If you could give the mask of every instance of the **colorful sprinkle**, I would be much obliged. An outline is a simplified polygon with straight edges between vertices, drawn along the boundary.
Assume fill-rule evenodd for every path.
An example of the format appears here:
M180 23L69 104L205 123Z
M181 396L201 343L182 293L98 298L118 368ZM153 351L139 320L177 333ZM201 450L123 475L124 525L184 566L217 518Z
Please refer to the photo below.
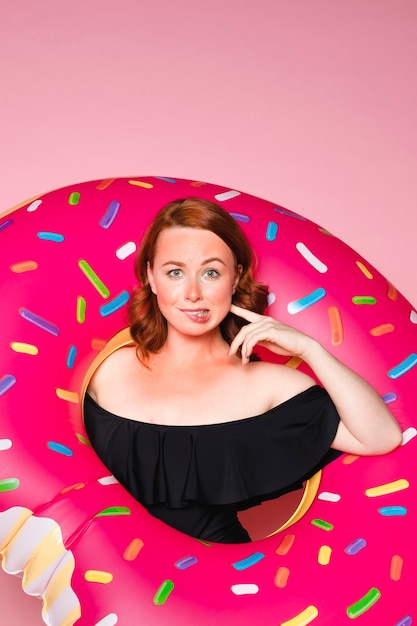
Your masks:
M113 575L109 572L104 571L100 570L87 570L84 575L84 577L87 582L91 582L103 584L109 584L113 579Z
M307 262L316 270L321 273L325 273L328 271L328 267L313 254L307 247L304 243L298 242L296 245L296 249Z
M19 353L31 355L37 355L38 353L38 348L34 345L26 343L20 342L12 342L10 345L11 349L16 352Z
M137 248L136 244L132 241L129 241L116 250L116 257L121 260L125 259L135 252Z
M223 192L215 195L215 199L220 202L225 201L232 199L241 195L242 194L238 191L234 190L228 190L230 191Z
M409 482L405 479L400 479L395 481L378 486L372 488L366 489L365 494L369 497L376 497L393 493L407 489L409 486Z
M234 212L230 212L231 217L233 217L236 221L244 223L249 223L251 220L250 216Z
M174 584L173 581L168 579L164 581L158 589L153 599L154 605L163 605L167 600L174 588Z
M81 444L86 445L91 448L92 447L90 442L81 434L79 433L75 433L75 435L77 439Z
M238 561L232 564L233 568L239 571L245 570L251 567L259 562L264 558L265 558L265 554L259 552L255 552L246 558L240 561Z
M293 545L295 540L295 535L291 534L284 537L276 550L276 554L279 555L287 555Z
M371 329L370 332L371 335L376 337L381 336L394 331L395 330L395 326L394 325L389 323L385 323Z
M373 275L370 271L362 262L358 261L356 261L356 264L357 266L365 276L369 279L373 279Z
M275 293L271 292L269 292L267 296L268 307L269 306L270 306L276 301L276 297Z
M366 547L367 543L365 539L361 538L357 538L352 542L344 549L345 553L351 556L355 555L359 552L364 548Z
M101 316L106 317L112 314L124 306L129 300L130 296L127 291L123 291L117 296L112 300L101 306L99 310Z
M377 301L375 297L371 296L355 296L353 297L352 298L352 302L356 305L372 305L376 304Z
M144 546L144 541L139 538L134 538L129 544L126 548L123 554L123 559L127 561L131 561L135 560Z
M255 584L248 583L244 584L240 584L232 585L231 589L232 593L238 596L245 595L254 595L258 593L259 591L259 587Z
M59 328L54 324L48 321L34 313L24 308L20 308L19 313L23 319L31 323L55 336L59 336L60 332Z
M273 210L283 215L304 221L306 221L306 218L296 213L282 207L278 206L273 206Z
M175 563L175 567L178 569L183 570L187 569L192 566L196 564L197 564L198 560L197 557L193 556L188 556L179 560Z
M326 292L323 288L319 288L296 301L291 302L287 305L287 309L290 314L295 314L300 312L313 305L322 299L326 296Z
M388 281L387 280L388 285L387 294L387 296L390 300L395 301L397 300L398 294L397 289Z
M74 366L75 359L77 354L77 350L75 346L71 344L68 350L66 361L66 366L71 370Z
M378 601L381 596L381 594L379 590L375 588L371 588L363 597L351 606L347 608L347 614L349 618L353 619L358 617L364 613L368 610Z
M275 575L274 579L274 583L276 587L281 588L285 588L287 584L290 573L290 570L286 567L279 567Z
M157 176L154 178L158 178L156 179L167 182L171 184L176 184L177 180L172 178L166 177L161 177Z
M37 233L38 238L42 240L55 242L60 243L64 241L64 235L57 233L45 231L41 231Z
M274 222L269 222L267 227L266 236L267 241L271 242L275 240L278 232L278 226L279 225Z
M413 620L411 616L409 615L407 615L394 625L395 626L411 626L413 622Z
M393 392L389 392L381 396L381 397L385 404L389 404L396 401L398 398L397 394Z
M100 220L99 225L104 229L108 229L113 223L119 211L121 205L119 201L111 200L109 205L104 215Z
M396 379L406 373L414 367L417 363L417 354L411 353L409 356L396 366L387 372L388 377L392 379Z
M56 388L56 393L57 397L68 402L75 403L76 405L79 401L79 396L77 392L74 392L60 388Z
M402 444L400 445L405 445L411 440L417 436L417 429L413 427L408 427L403 433L402 440Z
M109 475L101 478L97 480L98 483L104 486L112 485L113 484L117 484L119 481L113 475Z
M6 374L0 380L0 396L7 392L16 382L16 378L12 375Z
M76 483L65 488L60 491L61 494L65 494L72 491L78 491L84 488L85 488L86 484L84 483Z
M320 519L314 519L310 521L312 525L325 531L329 531L333 530L334 526L332 524Z
M29 271L33 271L37 269L38 265L36 261L35 261L30 260L21 262L10 265L10 270L15 273L23 273Z
M147 189L152 189L153 187L154 186L150 183L145 182L141 181L134 180L130 180L127 182L131 185L136 186Z
M83 323L85 322L86 312L86 301L84 297L83 296L79 296L77 297L76 310L76 318L78 323Z
M390 577L393 581L398 582L401 578L403 564L403 560L401 556L397 555L394 555L391 560L390 569Z
M81 270L87 278L96 289L103 298L109 298L110 292L88 263L84 260L79 260L78 264Z
M26 208L27 212L33 212L37 210L42 203L42 200L39 199L34 201Z
M379 512L382 516L387 517L394 517L403 516L407 515L407 511L408 512L406 508L402 506L388 506L386 507L382 507L378 509Z
M95 626L116 626L119 620L118 615L114 613L110 613L106 615L106 616L95 623Z
M100 190L104 190L108 188L116 179L114 178L106 178L108 179L103 179L95 188L95 189Z
M337 346L342 344L344 340L343 326L340 311L338 307L333 305L328 308L328 316L330 325L330 329L332 345Z
M13 220L10 219L0 224L0 232L1 232L13 224Z
M329 564L332 552L332 548L329 546L324 545L320 547L318 555L318 563L321 565L325 566Z
M10 449L12 446L12 442L10 439L6 439L6 438L4 439L0 439L0 451L4 451Z
M6 479L1 479L0 482L0 492L6 492L15 490L19 487L20 483L20 481L16 478L10 478Z
M131 515L131 511L128 507L120 506L117 506L113 507L109 507L96 514L94 517L105 517L120 516Z
M311 605L293 618L285 622L281 623L281 626L306 626L316 619L319 615L318 610L315 606Z
M68 200L68 204L72 206L78 205L80 200L80 193L78 192L73 192L69 195Z
M409 318L411 323L416 324L417 324L417 312L414 310L412 310L411 309Z
M322 492L318 495L318 499L324 501L335 503L340 501L341 500L341 496L339 494L330 492Z
M358 455L348 454L347 455L342 457L342 463L345 465L349 465L355 462L360 458Z
M47 441L47 446L51 451L56 452L64 456L70 457L74 454L72 450L68 447L63 444L57 443L59 442Z
M285 366L293 368L298 368L302 362L303 362L301 358L297 357L291 357L287 360L289 361L286 361Z

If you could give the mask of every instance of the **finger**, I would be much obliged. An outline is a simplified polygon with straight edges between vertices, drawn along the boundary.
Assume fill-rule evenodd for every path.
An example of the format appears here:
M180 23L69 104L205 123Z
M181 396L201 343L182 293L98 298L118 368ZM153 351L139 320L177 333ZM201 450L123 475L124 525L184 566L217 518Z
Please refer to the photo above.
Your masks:
M255 322L262 318L263 316L259 314L244 308L236 306L237 305L232 304L230 308L230 312L250 322Z

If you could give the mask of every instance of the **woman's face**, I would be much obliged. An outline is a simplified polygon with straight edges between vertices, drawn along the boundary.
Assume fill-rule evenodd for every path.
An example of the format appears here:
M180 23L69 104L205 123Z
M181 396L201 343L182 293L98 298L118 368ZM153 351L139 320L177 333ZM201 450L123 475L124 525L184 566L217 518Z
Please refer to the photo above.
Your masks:
M242 269L236 265L233 253L223 240L209 230L181 227L173 227L162 231L158 237L153 267L147 269L148 278L152 291L156 296L159 307L168 324L169 329L185 334L198 336L216 329L229 312L233 293L238 282Z

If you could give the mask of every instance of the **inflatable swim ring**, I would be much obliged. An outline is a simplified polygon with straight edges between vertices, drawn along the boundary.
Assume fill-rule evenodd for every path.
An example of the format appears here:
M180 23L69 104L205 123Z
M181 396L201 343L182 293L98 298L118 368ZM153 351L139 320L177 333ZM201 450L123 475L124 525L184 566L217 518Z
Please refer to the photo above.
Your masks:
M415 390L417 382L416 353L417 313L386 279L354 251L314 223L275 204L216 185L159 177L136 177L87 182L44 194L9 212L0 219L1 256L0 411L0 552L4 571L21 576L25 592L43 597L43 620L50 625L121 626L143 624L150 626L194 624L224 626L263 624L289 626L350 624L356 617L360 625L410 626L417 615L415 588L417 489ZM90 446L84 430L80 405L90 371L106 346L108 351L126 342L126 305L134 280L132 254L156 211L170 200L194 195L217 201L236 218L259 255L258 277L271 286L271 314L317 337L332 352L370 381L390 406L404 432L403 445L388 456L364 458L342 455L309 483L299 509L277 533L251 544L217 545L195 540L151 517L108 473ZM299 366L297 360L289 359L288 366Z

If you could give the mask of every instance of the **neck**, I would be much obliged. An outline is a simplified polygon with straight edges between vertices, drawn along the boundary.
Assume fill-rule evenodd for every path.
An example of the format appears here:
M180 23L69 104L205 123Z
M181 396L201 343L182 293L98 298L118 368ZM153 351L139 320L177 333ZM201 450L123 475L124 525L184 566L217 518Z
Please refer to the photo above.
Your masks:
M166 343L159 354L171 362L180 365L185 365L200 364L205 361L220 358L224 358L227 354L228 346L221 334L219 328L211 333L196 337L180 335L169 331Z

